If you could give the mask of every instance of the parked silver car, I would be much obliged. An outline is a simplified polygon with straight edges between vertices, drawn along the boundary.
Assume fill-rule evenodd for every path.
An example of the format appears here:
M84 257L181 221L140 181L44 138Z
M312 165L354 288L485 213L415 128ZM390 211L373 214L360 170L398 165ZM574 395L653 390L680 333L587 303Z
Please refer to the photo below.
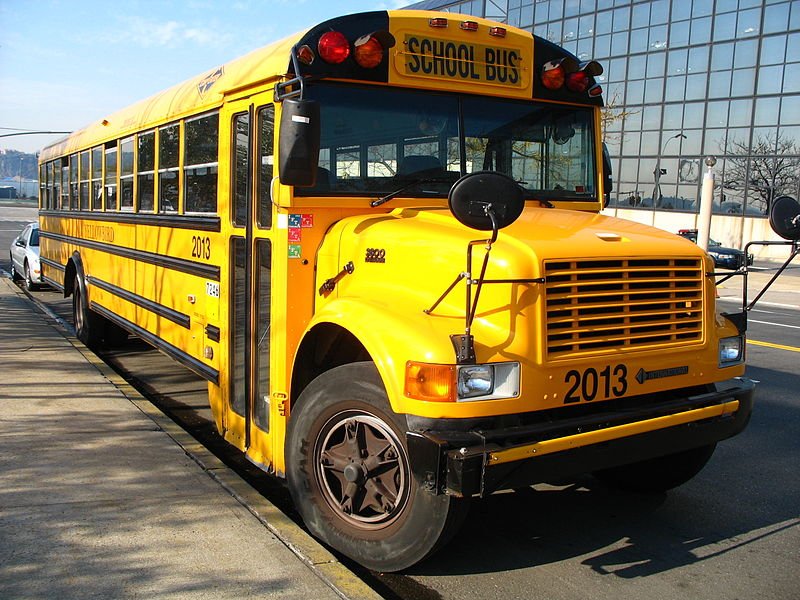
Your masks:
M12 278L15 282L24 278L26 287L31 291L43 283L41 276L39 240L39 226L37 222L32 222L25 226L22 232L12 241L10 249L10 264Z

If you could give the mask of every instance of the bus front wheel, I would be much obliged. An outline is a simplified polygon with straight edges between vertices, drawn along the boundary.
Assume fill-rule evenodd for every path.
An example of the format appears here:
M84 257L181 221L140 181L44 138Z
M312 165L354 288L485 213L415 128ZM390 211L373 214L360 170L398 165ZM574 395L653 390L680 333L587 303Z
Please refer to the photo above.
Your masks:
M380 375L372 363L354 363L335 368L319 376L303 391L292 414L287 433L287 478L293 501L311 532L326 543L370 569L381 571L399 571L421 561L447 542L461 525L467 509L466 500L433 494L421 488L411 473L405 439L406 419L390 410Z

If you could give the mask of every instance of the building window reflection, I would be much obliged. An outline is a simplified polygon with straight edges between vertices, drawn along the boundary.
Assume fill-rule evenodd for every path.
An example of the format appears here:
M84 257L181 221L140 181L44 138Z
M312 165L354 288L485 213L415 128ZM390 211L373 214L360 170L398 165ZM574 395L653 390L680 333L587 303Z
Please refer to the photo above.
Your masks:
M553 0L429 0L408 6L488 17L527 29L575 53L581 60L600 59L606 70L601 78L606 103L624 116L607 124L605 133L615 177L612 204L624 208L696 212L705 155L717 155L714 213L732 215L765 216L772 198L779 194L800 195L800 0ZM667 173L660 178L661 206L654 206L654 167L659 161ZM681 132L685 137L664 146L665 142Z

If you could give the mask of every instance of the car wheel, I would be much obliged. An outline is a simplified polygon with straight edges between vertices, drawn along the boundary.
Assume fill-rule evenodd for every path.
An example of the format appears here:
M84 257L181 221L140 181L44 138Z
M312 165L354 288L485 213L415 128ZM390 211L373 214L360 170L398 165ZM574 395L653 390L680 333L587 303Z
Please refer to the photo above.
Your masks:
M33 281L32 275L29 264L27 261L24 264L24 268L25 286L30 292L39 288L38 284Z
M13 257L10 256L10 272L12 281L16 282L20 280L21 278L20 274L17 271L14 264Z
M713 454L716 444L712 444L661 457L599 471L594 473L599 480L614 487L627 491L650 493L663 492L678 486L688 481L701 471Z
M312 533L334 548L370 569L381 571L398 571L417 563L434 552L451 538L463 521L468 506L466 500L432 493L423 489L412 475L405 439L406 425L404 416L395 414L390 408L380 376L372 363L355 363L338 367L319 376L303 391L292 414L287 433L287 480L294 503Z

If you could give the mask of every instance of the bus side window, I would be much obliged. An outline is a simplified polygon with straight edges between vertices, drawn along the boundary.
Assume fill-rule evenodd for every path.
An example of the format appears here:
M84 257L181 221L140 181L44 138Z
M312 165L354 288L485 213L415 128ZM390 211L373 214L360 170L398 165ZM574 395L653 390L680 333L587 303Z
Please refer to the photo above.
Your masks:
M258 211L257 220L260 228L270 228L272 223L271 187L274 174L274 105L267 105L258 111L258 161L259 166L258 181Z
M138 143L137 164L137 212L152 212L154 209L154 197L155 183L154 168L155 146L155 135L153 131L140 133L137 138Z
M104 151L102 146L92 147L91 156L91 193L92 197L90 210L102 210L103 204L103 182L102 178L103 168L103 157Z
M89 151L82 151L80 155L80 210L89 210Z
M158 167L159 195L158 210L163 213L168 212L178 212L179 192L178 182L179 176L179 146L180 126L177 122L159 129L158 153L159 161Z
M214 113L196 119L186 120L184 127L184 192L185 212L217 213L218 147L219 113Z
M120 209L129 211L133 210L133 202L134 184L133 180L134 174L134 141L132 136L124 139L120 143Z

